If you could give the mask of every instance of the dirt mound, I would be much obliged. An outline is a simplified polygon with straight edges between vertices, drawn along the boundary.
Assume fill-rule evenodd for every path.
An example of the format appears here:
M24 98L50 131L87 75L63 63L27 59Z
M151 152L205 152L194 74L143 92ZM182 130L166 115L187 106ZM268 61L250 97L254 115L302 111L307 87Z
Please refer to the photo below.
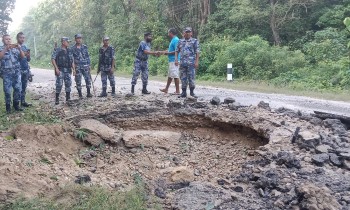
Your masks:
M83 99L79 103L59 108L67 117L65 122L72 126L49 126L21 125L13 131L14 141L0 140L0 200L5 201L23 193L28 196L36 196L67 184L89 182L89 185L99 185L115 190L128 190L137 178L141 178L146 184L149 192L160 198L165 209L287 209L301 209L305 208L324 209L338 208L349 209L350 205L349 182L350 132L336 120L321 120L309 115L295 113L291 110L274 112L261 102L261 107L242 107L231 103L215 105L194 100L183 100L177 99L166 101L150 96L136 104L133 98L121 99L93 99L85 101L95 106L84 104L91 108L82 109ZM97 141L84 141L85 145L72 137L73 131L88 130L86 139L98 137ZM92 107L96 107L104 112L91 111Z
M80 149L85 147L83 144L73 138L69 132L64 127L57 125L47 126L39 125L35 126L31 125L20 125L7 135L11 135L15 138L11 140L0 139L0 202L8 201L15 197L22 195L27 197L36 196L56 188L58 176L64 177L62 181L71 179L75 176L70 172L75 171L79 171L79 167L74 163L74 157L78 154Z
M23 124L16 127L12 132L15 139L20 140L21 143L27 146L31 146L39 148L43 148L47 151L56 151L62 152L66 154L74 154L84 145L74 139L71 132L72 128L65 127L61 125L53 125L49 126L39 125L36 126Z

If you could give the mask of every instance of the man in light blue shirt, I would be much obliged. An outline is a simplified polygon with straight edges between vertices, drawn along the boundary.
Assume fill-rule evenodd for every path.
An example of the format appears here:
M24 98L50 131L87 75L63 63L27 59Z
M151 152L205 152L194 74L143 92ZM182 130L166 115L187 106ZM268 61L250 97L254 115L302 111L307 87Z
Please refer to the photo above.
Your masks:
M180 94L179 85L179 66L175 66L175 59L176 61L175 55L175 51L177 47L179 40L178 36L177 38L177 33L176 29L172 28L168 30L168 36L171 38L171 42L170 42L168 51L163 51L162 54L167 55L168 55L169 65L168 73L168 77L167 84L165 89L160 89L161 92L168 93L168 90L173 79L174 79L176 90L175 94ZM178 56L177 60L179 60L180 56Z

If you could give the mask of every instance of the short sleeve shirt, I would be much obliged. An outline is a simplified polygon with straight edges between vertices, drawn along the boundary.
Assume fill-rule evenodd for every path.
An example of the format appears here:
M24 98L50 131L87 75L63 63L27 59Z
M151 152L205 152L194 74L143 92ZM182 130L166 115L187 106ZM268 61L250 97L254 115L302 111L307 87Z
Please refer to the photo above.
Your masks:
M168 52L172 52L176 51L177 46L179 41L179 38L176 36L174 36L171 41L169 45L169 47ZM168 55L168 58L169 62L175 62L175 55ZM180 54L178 54L178 61L180 58Z
M185 39L181 39L178 44L177 47L176 51L181 53L180 62L181 65L194 65L196 57L196 54L200 52L200 47L199 42L197 39L191 38L187 40Z
M115 59L115 48L113 46L109 45L108 48L101 47L99 51L99 62L101 66L99 67L105 66L103 67L108 67L108 68L112 66L113 59Z
M52 53L51 59L56 59L59 52L63 50L67 50L66 49L60 48L55 48ZM73 55L71 50L67 49L69 54L68 55L70 60L73 61L74 59Z
M29 59L26 55L24 58L20 58L20 62L21 70L27 70L29 69L29 65L28 62L30 61L30 57ZM22 45L21 48L22 51L26 53L28 50L27 46L26 45Z
M4 71L13 69L20 68L20 51L16 48L12 48L6 52L4 56L1 60L1 67ZM1 46L0 49L0 51L3 51L5 48L5 46Z
M75 64L79 67L80 66L90 65L90 57L88 51L88 47L85 45L81 45L80 49L79 47L78 49L77 45L73 45L75 46L72 46L71 50L73 54Z
M141 41L139 45L138 49L136 53L136 58L142 60L146 61L147 59L148 61L148 54L145 54L144 51L147 50L145 51L150 51L151 49L151 44L145 41Z
M61 52L63 50L68 50L68 52L69 60L73 62L74 60L74 59L73 55L72 50L71 51L68 47L67 49L61 48L55 48L52 53L51 59L57 60L56 59L60 51ZM57 65L59 65L58 63Z

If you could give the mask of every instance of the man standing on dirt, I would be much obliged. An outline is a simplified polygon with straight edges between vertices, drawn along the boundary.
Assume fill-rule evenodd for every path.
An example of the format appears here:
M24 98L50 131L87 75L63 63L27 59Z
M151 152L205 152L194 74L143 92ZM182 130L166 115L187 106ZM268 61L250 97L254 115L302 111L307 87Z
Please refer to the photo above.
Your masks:
M115 90L115 80L114 76L115 64L115 57L114 59L115 54L115 50L113 46L109 45L109 37L104 37L103 40L103 46L100 48L99 53L98 73L101 72L102 89L102 93L97 97L107 97L107 79L108 77L112 91L111 95L114 97L116 95Z
M82 35L80 34L76 34L75 36L75 40L76 44L71 48L73 55L76 68L76 72L75 79L77 89L79 96L79 98L82 98L82 83L81 85L82 80L82 76L84 77L87 90L87 96L88 98L92 97L92 95L90 91L91 89L91 83L90 68L91 70L90 63L90 57L88 52L88 48L86 45L82 44Z
M21 71L21 82L22 86L21 93L21 106L24 107L29 107L33 105L29 103L25 102L27 83L28 85L28 80L31 75L30 68L28 62L30 62L31 57L30 56L30 49L27 48L25 44L24 46L25 38L24 34L25 33L21 32L17 34L17 42L21 47L21 48L25 55L25 57L20 59Z
M152 34L150 32L146 32L145 34L144 32L144 40L140 42L139 46L136 53L136 58L134 62L134 66L133 75L131 83L132 87L131 88L131 93L134 94L135 86L137 82L139 76L142 71L141 78L143 86L142 93L143 94L149 94L151 93L147 90L148 80L148 75L149 71L148 66L148 61L149 55L153 55L158 56L160 55L160 52L151 51Z
M56 93L55 104L58 105L59 103L59 96L62 89L63 84L63 80L64 81L66 96L66 101L70 101L71 86L72 82L71 75L73 71L73 76L75 76L75 70L73 54L71 50L69 48L69 43L70 41L68 37L62 37L61 40L61 48L57 48L53 51L51 59L53 65L55 70L56 82Z
M190 88L190 95L196 98L198 97L194 94L195 84L195 76L196 72L195 72L198 67L199 63L199 57L200 51L199 40L192 38L192 28L187 26L184 30L184 38L180 40L177 46L175 53L176 58L180 52L181 53L180 64L180 76L182 84L182 92L180 97L187 97L186 89L188 84ZM175 60L175 66L179 66L178 60Z
M6 34L7 35L3 35L2 40L4 45L0 47L1 72L3 80L3 86L5 97L6 111L8 114L11 113L11 92L13 87L13 106L16 111L24 111L19 105L21 97L21 76L20 63L20 59L26 57L19 44L15 45L11 44L11 40L10 36Z
M162 54L168 55L169 66L168 73L168 78L167 82L166 87L165 89L160 89L161 92L168 93L168 90L173 79L174 77L174 79L176 90L175 94L180 94L179 85L179 67L177 66L175 66L175 59L179 61L179 57L175 58L175 52L177 45L179 41L179 38L177 37L177 33L176 29L172 28L168 30L168 36L171 38L171 42L170 42L168 51L163 51Z

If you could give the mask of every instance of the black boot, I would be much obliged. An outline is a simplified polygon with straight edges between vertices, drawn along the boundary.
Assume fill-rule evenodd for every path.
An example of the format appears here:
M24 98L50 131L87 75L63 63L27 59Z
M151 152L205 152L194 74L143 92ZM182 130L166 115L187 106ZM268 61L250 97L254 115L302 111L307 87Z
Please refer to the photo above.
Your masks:
M90 88L87 88L87 97L90 98L92 97L92 95L90 91Z
M70 99L70 92L66 92L66 101L69 101Z
M83 98L81 88L79 91L78 89L78 94L80 99Z
M108 88L103 88L102 93L97 97L107 97L107 91L106 93L107 89Z
M132 85L131 90L131 94L134 95L135 89L135 85Z
M182 92L180 96L177 98L186 98L187 96L186 88L182 88Z
M151 94L151 92L147 91L147 85L143 85L142 94Z
M18 111L24 111L24 109L19 106L19 101L17 101L15 102L14 100L13 105L15 110Z
M190 95L195 98L197 98L199 97L194 94L194 89L196 88L193 87L191 88L190 89Z
M112 93L111 94L113 97L116 96L115 90L115 86L112 86Z
M22 101L21 104L22 107L30 107L33 105L30 103L28 103L24 101Z
M6 104L6 113L9 114L11 113L11 104Z
M55 101L55 105L58 105L59 103L59 93L56 93Z

